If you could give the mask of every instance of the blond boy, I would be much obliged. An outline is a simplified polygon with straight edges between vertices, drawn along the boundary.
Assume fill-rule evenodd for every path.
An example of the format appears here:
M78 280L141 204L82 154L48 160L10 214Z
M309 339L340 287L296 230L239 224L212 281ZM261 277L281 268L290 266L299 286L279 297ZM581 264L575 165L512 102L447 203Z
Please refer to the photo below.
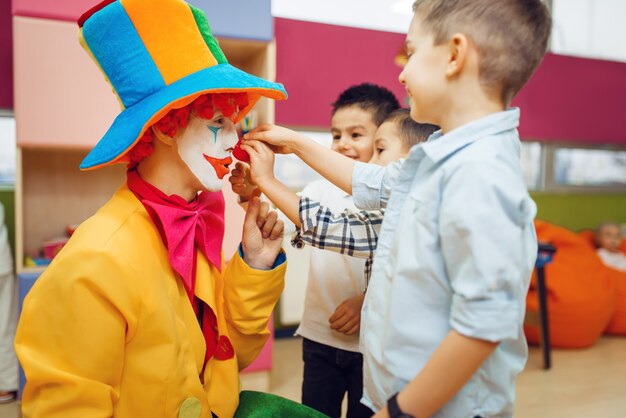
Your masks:
M414 148L402 166L391 165L383 169L332 155L301 136L278 127L264 126L247 137L269 142L282 152L293 152L338 186L354 195L356 206L365 209L386 208L370 283L362 312L361 347L364 357L364 403L377 411L376 417L511 417L514 411L515 381L527 358L527 347L522 328L526 294L537 250L533 219L537 210L524 185L519 158L519 109L506 110L511 100L531 76L546 50L551 23L547 8L538 0L417 0L413 6L415 14L407 36L408 62L399 79L407 88L413 120L439 125L442 129L423 144Z

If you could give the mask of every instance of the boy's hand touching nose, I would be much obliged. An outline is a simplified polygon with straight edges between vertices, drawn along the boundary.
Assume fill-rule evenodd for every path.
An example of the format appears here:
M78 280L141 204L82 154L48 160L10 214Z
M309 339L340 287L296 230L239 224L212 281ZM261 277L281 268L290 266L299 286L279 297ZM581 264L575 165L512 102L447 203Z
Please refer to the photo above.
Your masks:
M274 153L267 144L256 140L248 140L242 143L242 149L250 155L250 178L252 182L256 184L261 192L269 199L293 222L296 227L300 227L299 208L300 198L274 177Z
M229 178L233 192L241 197L241 201L246 201L250 199L255 191L258 190L250 175L250 167L246 164L241 162L237 162L234 169L233 169Z
M352 335L360 331L361 310L365 295L363 294L348 299L341 303L336 309L329 319L331 329L338 331L347 335Z
M270 145L273 151L280 154L289 154L294 152L293 146L303 139L306 140L307 138L296 132L286 128L270 124L262 124L244 135L242 144L246 144L250 140L255 140L262 141Z
M259 186L263 189L263 184L274 179L274 152L270 149L268 145L262 142L254 140L248 140L243 143L241 148L250 155L250 178L253 183Z

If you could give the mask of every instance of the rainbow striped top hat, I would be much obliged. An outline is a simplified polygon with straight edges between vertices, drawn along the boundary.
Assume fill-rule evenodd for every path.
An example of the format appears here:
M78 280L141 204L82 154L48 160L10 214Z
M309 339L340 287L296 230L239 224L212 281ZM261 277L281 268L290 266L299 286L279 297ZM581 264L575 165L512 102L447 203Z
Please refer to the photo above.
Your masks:
M244 92L248 94L248 106L239 112L238 119L243 118L262 96L278 100L287 99L287 94L283 86L251 75L230 65L212 34L205 13L181 0L106 0L83 14L79 20L79 41L104 73L120 102L122 110L104 136L84 159L80 166L81 170L91 170L122 161L125 155L140 139L145 130L174 108L184 107L203 94Z

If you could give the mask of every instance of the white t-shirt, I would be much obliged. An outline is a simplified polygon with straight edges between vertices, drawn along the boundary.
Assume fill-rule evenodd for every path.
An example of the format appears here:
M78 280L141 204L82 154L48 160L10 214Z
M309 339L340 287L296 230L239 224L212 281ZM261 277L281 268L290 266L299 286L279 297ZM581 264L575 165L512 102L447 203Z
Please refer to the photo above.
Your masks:
M316 342L348 351L359 352L359 333L351 335L346 335L330 328L329 318L340 304L347 299L362 294L365 284L364 270L365 260L311 247L310 264L304 311L302 320L296 334ZM300 195L308 197L319 202L334 212L340 213L347 208L355 209L352 197L326 180L319 180L311 183L303 189Z
M625 272L626 272L626 255L620 252L614 253L616 252L611 252L603 248L598 248L597 252L600 257L605 265L612 268Z

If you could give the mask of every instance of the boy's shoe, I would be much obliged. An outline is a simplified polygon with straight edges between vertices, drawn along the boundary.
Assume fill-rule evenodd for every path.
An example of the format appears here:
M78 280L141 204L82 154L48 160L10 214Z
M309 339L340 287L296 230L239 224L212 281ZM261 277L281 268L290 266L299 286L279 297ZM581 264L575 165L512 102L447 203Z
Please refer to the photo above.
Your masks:
M15 391L0 391L0 404L3 404L12 402L16 400L17 398L17 392Z

